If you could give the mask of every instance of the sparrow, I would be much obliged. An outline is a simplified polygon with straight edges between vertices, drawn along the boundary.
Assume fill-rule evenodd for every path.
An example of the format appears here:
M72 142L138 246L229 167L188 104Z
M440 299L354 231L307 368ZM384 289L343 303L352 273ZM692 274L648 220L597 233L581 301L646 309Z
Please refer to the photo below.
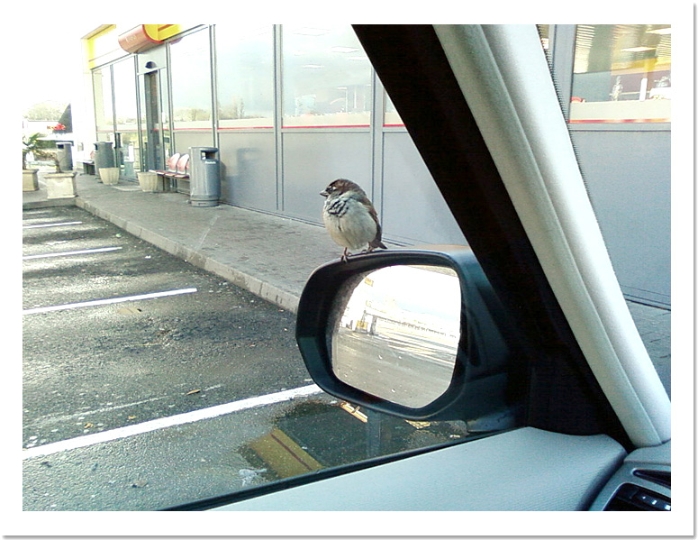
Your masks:
M346 261L349 254L348 250L357 250L367 246L366 251L370 252L377 248L388 249L381 241L382 231L375 208L363 190L355 183L346 179L337 179L330 183L320 194L326 198L322 213L324 224L331 238L344 249L341 259Z

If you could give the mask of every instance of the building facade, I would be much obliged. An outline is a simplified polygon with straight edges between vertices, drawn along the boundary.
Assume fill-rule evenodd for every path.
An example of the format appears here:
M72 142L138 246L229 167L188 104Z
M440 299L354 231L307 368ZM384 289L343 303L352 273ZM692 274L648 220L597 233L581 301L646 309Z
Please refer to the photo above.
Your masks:
M334 178L348 178L360 184L372 199L382 220L385 239L400 244L466 242L349 25L256 25L248 23L225 23L212 25L141 25L134 27L101 26L84 39L85 61L94 103L94 141L112 141L124 179L134 179L139 171L163 167L168 156L199 146L217 147L221 166L221 196L223 203L320 224L321 190ZM666 307L670 305L670 223L671 29L666 25L540 25L539 29L585 180L624 293L631 299Z

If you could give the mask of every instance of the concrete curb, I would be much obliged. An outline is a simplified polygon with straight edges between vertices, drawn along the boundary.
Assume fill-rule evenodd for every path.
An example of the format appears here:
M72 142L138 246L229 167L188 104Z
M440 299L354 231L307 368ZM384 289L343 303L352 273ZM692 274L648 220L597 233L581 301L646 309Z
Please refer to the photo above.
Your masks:
M76 198L60 198L62 199L40 200L23 202L23 210L27 210L45 208L55 207L62 206L76 206Z
M195 266L217 275L239 287L249 291L259 297L296 314L300 297L292 293L282 290L277 287L227 265L189 247L178 243L160 234L147 229L104 210L77 196L74 200L75 205L102 219L110 222L129 233Z

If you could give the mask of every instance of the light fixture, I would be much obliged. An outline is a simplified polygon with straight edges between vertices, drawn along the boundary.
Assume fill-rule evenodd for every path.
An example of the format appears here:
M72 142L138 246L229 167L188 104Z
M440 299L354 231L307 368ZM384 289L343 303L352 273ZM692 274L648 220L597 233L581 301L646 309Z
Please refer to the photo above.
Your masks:
M621 50L624 52L644 52L656 50L657 49L653 47L641 46L636 46L638 47L625 48Z
M318 36L323 35L328 33L330 31L327 29L307 27L302 27L297 29L292 32L295 34L309 36Z
M356 52L359 50L357 48L353 47L338 46L334 46L330 48L330 51L334 53L351 53Z

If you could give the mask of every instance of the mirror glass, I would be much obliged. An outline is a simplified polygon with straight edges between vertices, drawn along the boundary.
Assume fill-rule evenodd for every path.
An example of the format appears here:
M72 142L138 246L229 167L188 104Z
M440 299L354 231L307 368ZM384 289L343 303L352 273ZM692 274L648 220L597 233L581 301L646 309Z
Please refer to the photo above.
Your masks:
M452 268L432 266L391 266L363 274L348 284L345 294L339 294L334 313L336 317L332 339L332 369L340 380L354 387L397 404L413 408L422 407L432 402L446 391L452 379L460 336L461 293L459 280Z

